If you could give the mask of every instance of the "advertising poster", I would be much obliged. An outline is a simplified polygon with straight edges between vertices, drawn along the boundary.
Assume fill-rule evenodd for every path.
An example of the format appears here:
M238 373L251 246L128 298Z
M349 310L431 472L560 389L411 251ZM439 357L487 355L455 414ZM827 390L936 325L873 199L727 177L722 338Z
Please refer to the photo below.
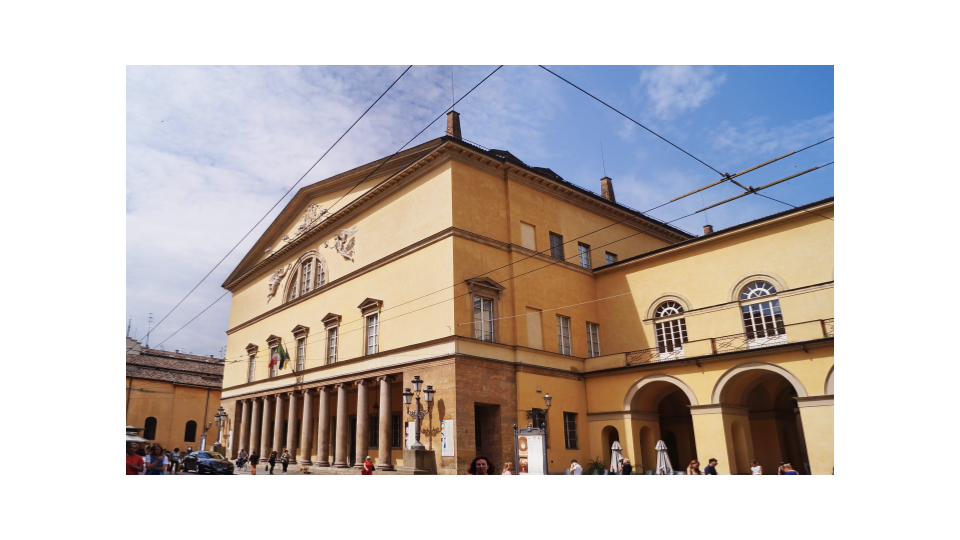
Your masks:
M442 420L441 427L441 456L446 457L451 457L455 456L454 442L455 438L454 421L448 417Z
M541 435L525 435L517 437L518 451L517 473L522 475L527 474L531 474L540 475L544 474L543 453L543 444Z
M406 449L412 449L412 445L416 442L415 432L416 428L416 424L413 420L408 420L405 424L404 447Z

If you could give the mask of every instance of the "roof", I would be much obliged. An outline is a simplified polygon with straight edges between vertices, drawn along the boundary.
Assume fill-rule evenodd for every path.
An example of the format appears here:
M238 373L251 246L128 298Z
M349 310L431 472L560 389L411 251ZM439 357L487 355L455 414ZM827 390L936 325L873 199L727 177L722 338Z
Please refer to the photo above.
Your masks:
M731 232L765 222L774 220L791 214L804 212L805 210L834 201L834 197L827 198L781 212L719 230L712 233L673 244L647 252L606 265L593 268L594 272L651 256L666 251L672 250L681 247L700 242L705 242L722 234Z
M190 360L211 363L219 363L221 359L214 358L212 355L208 356L196 355L181 353L177 351L171 352L157 349L141 348L141 354L145 354L154 356L167 357L186 360Z
M127 354L126 365L132 365L159 370L194 374L207 376L222 377L224 368L223 364L172 358L147 354L133 355L135 354Z
M133 364L129 362L130 357L139 358L135 355L128 355L127 372L127 376L142 379L168 382L176 384L220 389L222 386L222 374L217 376L183 372L152 368Z

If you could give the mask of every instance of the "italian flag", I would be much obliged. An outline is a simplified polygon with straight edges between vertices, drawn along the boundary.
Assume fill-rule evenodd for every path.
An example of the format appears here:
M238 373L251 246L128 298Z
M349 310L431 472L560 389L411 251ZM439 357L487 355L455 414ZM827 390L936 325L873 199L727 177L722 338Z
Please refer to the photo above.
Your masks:
M289 357L283 348L282 344L278 344L278 346L274 350L272 354L269 366L271 370L272 368L278 364L281 371Z

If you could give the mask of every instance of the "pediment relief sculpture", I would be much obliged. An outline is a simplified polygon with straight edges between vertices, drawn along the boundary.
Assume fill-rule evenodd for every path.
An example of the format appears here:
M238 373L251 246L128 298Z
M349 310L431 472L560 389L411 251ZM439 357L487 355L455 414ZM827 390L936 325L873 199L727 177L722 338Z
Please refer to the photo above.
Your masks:
M356 240L355 236L358 232L356 228L343 229L330 241L324 242L324 247L337 251L340 255L349 260L354 261L355 245ZM333 245L329 245L332 240Z
M279 288L280 283L282 280L292 267L292 262L285 267L282 267L276 270L271 276L268 285L268 290L267 301L269 302L275 295Z
M300 223L297 227L293 235L294 239L300 236L319 224L325 218L329 211L328 209L322 209L317 203L311 203L307 208L303 215L300 219ZM293 240L289 235L283 237L283 240L289 242Z

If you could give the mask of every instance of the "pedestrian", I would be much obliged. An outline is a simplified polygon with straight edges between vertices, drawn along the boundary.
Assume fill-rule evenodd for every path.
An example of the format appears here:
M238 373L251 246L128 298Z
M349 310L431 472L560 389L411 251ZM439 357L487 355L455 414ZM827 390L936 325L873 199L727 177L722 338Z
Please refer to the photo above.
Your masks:
M708 466L704 470L703 475L717 475L716 466L718 464L718 460L711 458L708 462Z
M570 470L570 474L577 475L582 475L582 468L578 463L576 459L572 459L571 462Z
M144 462L142 457L136 453L138 452L140 446L136 443L130 443L127 448L126 461L126 475L137 475L144 471Z
M513 466L512 462L505 462L504 465L502 475L512 475L513 473Z
M193 452L192 446L188 446L187 449L187 453L188 455Z
M282 469L283 474L286 474L289 463L291 459L290 455L286 449L284 449L282 454L280 458Z
M365 461L364 459L363 466L361 471L361 475L371 475L375 469L371 456L366 456Z
M169 462L160 444L152 444L150 452L146 458L146 475L163 475Z
M800 475L797 471L793 469L792 465L788 462L784 462L780 469L781 470L780 474L787 475Z
M179 447L175 447L171 455L171 468L174 475L178 474L181 460L182 454L179 449Z
M688 466L686 472L687 475L700 475L702 474L699 468L699 462L696 460L692 460Z
M132 444L136 445L137 449L135 453L143 458L147 455L144 449L145 448L140 445L135 443Z
M490 461L486 456L477 456L472 461L468 471L468 475L486 475L495 474L493 465L492 467Z
M620 471L621 469L621 474L626 475L632 474L633 468L629 460L625 458L626 459L621 460L621 464Z
M256 470L260 457L257 450L253 449L251 455L250 453L249 459L251 467L251 475L256 475Z
M270 454L267 461L268 462L269 472L272 476L276 463L277 459L277 453L274 449Z
M237 455L236 464L238 468L243 468L245 463L247 462L248 455L244 448L241 448Z
M761 475L763 474L762 470L762 466L760 466L756 460L751 460L751 465L750 469L752 475Z

